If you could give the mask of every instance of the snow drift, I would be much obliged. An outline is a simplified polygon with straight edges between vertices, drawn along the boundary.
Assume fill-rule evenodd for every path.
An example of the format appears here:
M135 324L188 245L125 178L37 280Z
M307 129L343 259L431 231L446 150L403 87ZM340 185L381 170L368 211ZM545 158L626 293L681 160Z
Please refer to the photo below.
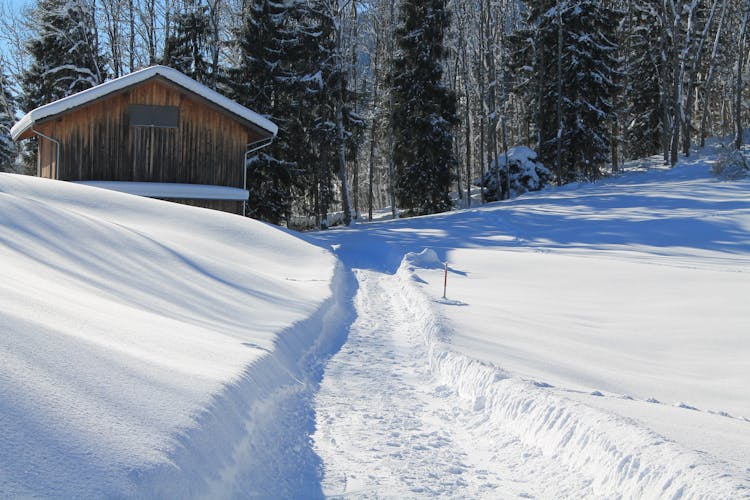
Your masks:
M743 476L745 471L702 453L687 449L628 418L584 404L549 390L545 385L522 379L492 365L464 355L450 346L450 339L455 335L435 306L442 301L429 298L420 287L426 282L418 275L424 264L430 270L438 260L434 250L426 249L419 253L407 253L397 273L402 285L402 293L410 306L410 311L419 319L432 371L437 379L468 401L482 417L476 433L491 437L487 441L510 435L532 448L541 450L549 459L563 464L589 480L585 495L634 498L737 498L747 493L750 483Z
M235 447L240 438L257 439L260 429L279 424L265 414L276 411L270 401L284 400L304 414L306 396L313 388L317 361L340 344L340 297L330 294L336 260L329 254L275 228L232 215L37 178L0 174L0 405L0 492L5 496L139 496L144 494L197 495L210 490L221 497L242 481L220 481L220 488L212 483L243 459ZM268 481L278 480L276 492L294 488L317 473L311 456L294 462L308 472L296 475L266 469ZM283 461L283 451L268 450L265 462ZM305 429L299 429L297 439L304 441Z

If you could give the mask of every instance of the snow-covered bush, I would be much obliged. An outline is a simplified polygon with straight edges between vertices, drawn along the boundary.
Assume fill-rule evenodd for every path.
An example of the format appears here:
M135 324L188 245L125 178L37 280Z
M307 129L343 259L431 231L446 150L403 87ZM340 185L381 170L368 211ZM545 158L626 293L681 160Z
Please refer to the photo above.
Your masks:
M741 151L731 147L724 147L720 152L716 161L711 168L714 175L723 180L736 180L741 179L747 176L750 170L750 166Z
M536 152L525 146L517 146L507 150L507 161L510 167L510 193L512 198L529 191L539 190L548 185L552 178L552 172L538 161ZM492 162L488 170L481 179L481 185L487 201L495 201L507 196L507 181L506 154L500 154L496 162ZM501 185L498 190L498 178Z

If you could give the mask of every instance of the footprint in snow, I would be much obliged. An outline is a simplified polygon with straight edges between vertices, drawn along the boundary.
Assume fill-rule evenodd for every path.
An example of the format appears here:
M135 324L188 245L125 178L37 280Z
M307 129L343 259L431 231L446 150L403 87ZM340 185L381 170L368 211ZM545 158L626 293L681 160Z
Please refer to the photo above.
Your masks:
M676 406L680 408L696 411L699 411L699 409L685 403L680 403Z

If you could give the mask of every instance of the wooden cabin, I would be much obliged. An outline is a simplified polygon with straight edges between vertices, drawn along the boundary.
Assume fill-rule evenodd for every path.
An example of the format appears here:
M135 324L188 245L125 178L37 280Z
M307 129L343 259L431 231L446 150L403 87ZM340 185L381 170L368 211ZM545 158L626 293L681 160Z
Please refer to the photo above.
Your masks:
M38 108L25 115L10 131L15 141L37 137L38 143L37 176L67 181L79 182L130 193L242 214L247 200L245 159L249 153L271 143L277 132L277 126L265 118L195 81L178 71L164 66L153 66L105 83Z

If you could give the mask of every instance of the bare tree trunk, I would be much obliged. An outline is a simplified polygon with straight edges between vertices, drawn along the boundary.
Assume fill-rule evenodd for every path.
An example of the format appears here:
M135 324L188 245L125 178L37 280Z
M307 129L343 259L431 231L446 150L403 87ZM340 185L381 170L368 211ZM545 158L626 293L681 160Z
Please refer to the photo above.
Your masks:
M155 0L146 0L146 11L147 41L147 46L149 61L149 65L154 65L156 62L156 27L155 25L156 21Z
M122 53L123 49L121 27L120 23L123 7L121 0L105 0L101 10L104 17L104 22L106 33L106 39L110 49L111 60L110 64L115 78L123 75L123 58Z
M692 113L695 94L696 81L698 77L698 69L702 60L703 48L712 24L715 13L719 0L714 0L710 12L694 54L692 58L685 109L685 116L683 132L683 155L689 157L692 137Z
M681 14L683 3L679 2L676 6L673 1L672 3L674 10L673 49L674 57L673 108L674 108L671 144L671 153L670 162L673 167L678 161L680 134L686 122L683 104L683 95L684 77L686 70L686 63L692 42L692 37L695 24L693 21L693 17L697 4L698 0L693 0L689 8L687 29L685 35L684 45L681 49L677 42L680 29L681 19Z
M676 5L674 0L670 0L670 4L672 8L673 19L672 28L672 42L670 48L670 61L672 65L671 119L670 123L671 127L670 132L669 161L671 166L676 165L678 158L678 147L682 116L681 97L680 93L681 85L680 56L678 58L679 37L681 20L682 2L680 2Z
M746 56L745 51L745 41L750 13L750 0L746 0L738 45L736 82L735 89L735 123L736 129L735 148L739 150L743 143L742 110L742 100L743 80L742 76L743 68L743 63Z
M392 219L398 218L398 212L396 204L395 187L395 175L394 148L394 133L392 122L389 126L388 148L389 152L389 185L391 210L392 214ZM389 47L390 67L392 72L395 47L393 41L393 35L389 39ZM390 10L389 23L393 24L395 21L395 2L390 1ZM389 114L392 118L394 106L393 97L393 92L389 93Z
M329 191L331 182L330 181L330 167L328 157L327 145L322 146L321 157L323 163L319 189L320 195L320 211L318 212L320 219L320 228L324 230L329 228L328 214L329 212Z
M128 0L129 30L129 42L128 46L129 52L129 72L133 72L135 68L135 13L134 0Z
M341 183L342 205L344 216L344 223L347 227L352 221L352 212L350 200L350 194L346 161L345 140L343 113L344 100L345 94L343 82L343 76L344 72L343 63L343 29L341 1L337 0L336 25L336 63L339 73L339 77L337 83L337 96L335 110L335 115L337 135L337 142L339 169L339 176Z
M557 53L557 95L556 104L557 126L555 165L558 185L562 185L562 146L563 128L562 105L562 57L563 35L562 12L559 0L557 3L556 1L557 9L556 13L558 28Z
M662 21L660 42L661 76L661 80L659 88L660 104L662 111L661 121L662 123L661 137L664 165L669 164L669 138L670 134L669 111L669 102L667 98L667 89L669 72L668 67L670 60L667 54L668 46L667 39L668 35L667 20L667 0L664 0L662 4Z
M464 196L462 183L461 168L460 162L456 161L456 184L459 203L464 200ZM460 59L460 55L459 51L456 51L452 83L452 92L457 96L458 78L458 70ZM458 134L454 134L453 139L455 154L456 159L460 157L459 138Z
M485 97L485 84L484 65L481 61L478 67L479 94L480 112L480 145L479 155L481 178L484 178L486 166L485 159L485 142L486 120ZM480 0L479 38L479 49L480 57L484 54L485 34L483 21L484 15L485 4L484 0ZM484 188L481 191L481 203L484 204L486 202Z
M484 12L484 30L486 42L484 56L481 63L484 64L486 76L488 80L488 85L485 105L488 121L487 137L489 141L488 148L488 164L496 167L496 180L498 191L498 199L503 199L503 189L498 161L497 134L496 130L498 119L496 107L497 105L497 78L495 60L496 29L493 21L492 10L490 0L481 0L487 2Z
M501 53L501 61L500 65L502 69L502 75L500 79L501 83L501 116L502 138L502 144L506 169L506 192L509 200L511 197L511 190L510 167L508 153L507 128L507 103L508 99L505 64L505 57L506 43L504 35L501 35L502 44Z
M464 117L465 127L465 141L466 185L466 207L471 208L471 167L472 133L471 135L470 91L469 72L468 72L466 44L462 44L462 67L465 102Z
M373 85L371 105L370 145L369 158L368 187L368 220L373 221L374 191L375 156L376 148L377 130L378 120L380 75L381 75L380 58L382 47L382 40L381 31L382 27L379 8L373 17L372 32L374 39L374 54L372 55L373 67Z
M701 147L705 147L706 129L709 106L709 102L710 96L716 62L716 57L722 32L725 16L727 4L727 0L723 0L722 5L722 9L715 37L710 60L708 75L706 79L704 92L703 107L700 129L701 139Z
M213 0L209 2L209 14L211 25L211 39L210 43L211 65L211 75L208 83L210 88L216 89L219 69L219 64L221 48L221 11L222 7L221 0Z
M375 52L373 60L375 71L373 72L374 76L373 89L370 134L370 141L368 183L368 217L369 221L373 221L373 189L374 179L375 151L376 135L378 100L379 75L380 73L378 64L380 37L376 28L375 38Z
M349 68L350 78L348 79L352 84L352 88L356 90L358 86L358 80L357 61L358 51L356 31L358 29L357 12L358 8L356 0L352 0L351 11L351 22L349 36L349 43L351 47L351 64ZM359 169L358 152L355 152L353 163L353 195L354 207L352 215L353 219L358 219L360 211L359 202ZM355 95L353 106L354 114L358 115L358 100ZM343 19L343 13L340 17Z

